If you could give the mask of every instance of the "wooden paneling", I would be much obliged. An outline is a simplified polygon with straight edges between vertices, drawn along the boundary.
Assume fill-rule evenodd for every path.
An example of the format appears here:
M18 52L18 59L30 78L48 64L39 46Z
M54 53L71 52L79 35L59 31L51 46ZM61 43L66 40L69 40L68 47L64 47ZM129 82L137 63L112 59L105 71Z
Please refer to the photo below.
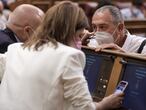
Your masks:
M33 1L30 3L38 7L44 11L45 12L52 6L52 2L48 1Z
M32 3L31 2L31 0L16 0L16 2L10 4L9 7L12 12L17 6L19 6L21 4L25 4L23 3L28 4Z
M129 33L135 33L139 34L144 33L145 35L146 31L146 20L125 20L125 24L126 28L131 32Z

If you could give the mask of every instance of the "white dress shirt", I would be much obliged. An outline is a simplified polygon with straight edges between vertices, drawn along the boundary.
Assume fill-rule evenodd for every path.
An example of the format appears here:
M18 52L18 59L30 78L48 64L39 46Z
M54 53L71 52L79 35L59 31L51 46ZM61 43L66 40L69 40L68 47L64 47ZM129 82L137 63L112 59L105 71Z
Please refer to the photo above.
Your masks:
M6 55L6 68L5 73L3 77L0 89L0 110L95 110L95 107L88 89L87 83L83 74L83 71L85 63L85 58L84 53L79 50L69 47L59 43L57 49L53 48L52 44L44 45L43 48L38 51L34 51L33 49L28 50L27 48L23 49L20 42L9 46Z
M126 52L137 53L138 50L141 44L146 38L144 37L137 36L135 35L131 35L128 31L127 33L127 37L125 41L123 46L122 47ZM146 45L145 45L141 53L142 54L146 54Z

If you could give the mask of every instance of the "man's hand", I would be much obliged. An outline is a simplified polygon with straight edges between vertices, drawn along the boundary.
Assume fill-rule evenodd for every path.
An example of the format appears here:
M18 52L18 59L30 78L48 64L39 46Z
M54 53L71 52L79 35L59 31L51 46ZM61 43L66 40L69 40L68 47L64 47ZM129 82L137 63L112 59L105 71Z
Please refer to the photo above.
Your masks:
M94 35L93 31L92 33L87 30L85 30L84 33L84 35L81 40L82 41L82 45L86 45L86 47L89 42L92 35Z
M100 51L104 49L111 49L116 50L121 52L125 52L123 49L116 44L112 43L108 43L110 44L102 44L94 50L96 51Z

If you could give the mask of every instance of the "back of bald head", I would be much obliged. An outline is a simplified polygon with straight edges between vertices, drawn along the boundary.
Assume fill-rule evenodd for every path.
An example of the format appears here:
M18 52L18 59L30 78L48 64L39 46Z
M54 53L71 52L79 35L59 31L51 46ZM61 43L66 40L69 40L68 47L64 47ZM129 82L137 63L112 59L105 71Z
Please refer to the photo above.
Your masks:
M34 6L29 4L23 4L19 6L10 14L7 25L9 28L9 25L18 26L24 26L29 25L33 27L34 28L36 28L40 23L43 19L44 13L42 10L37 7Z

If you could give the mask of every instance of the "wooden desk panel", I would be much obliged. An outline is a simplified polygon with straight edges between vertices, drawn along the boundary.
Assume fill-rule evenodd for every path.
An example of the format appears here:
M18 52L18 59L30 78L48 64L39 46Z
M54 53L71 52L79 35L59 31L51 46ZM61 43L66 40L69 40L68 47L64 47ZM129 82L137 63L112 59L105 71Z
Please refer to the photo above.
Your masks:
M146 20L125 20L125 24L126 28L131 32L129 33L135 33L139 34L144 33L145 35L146 31Z

